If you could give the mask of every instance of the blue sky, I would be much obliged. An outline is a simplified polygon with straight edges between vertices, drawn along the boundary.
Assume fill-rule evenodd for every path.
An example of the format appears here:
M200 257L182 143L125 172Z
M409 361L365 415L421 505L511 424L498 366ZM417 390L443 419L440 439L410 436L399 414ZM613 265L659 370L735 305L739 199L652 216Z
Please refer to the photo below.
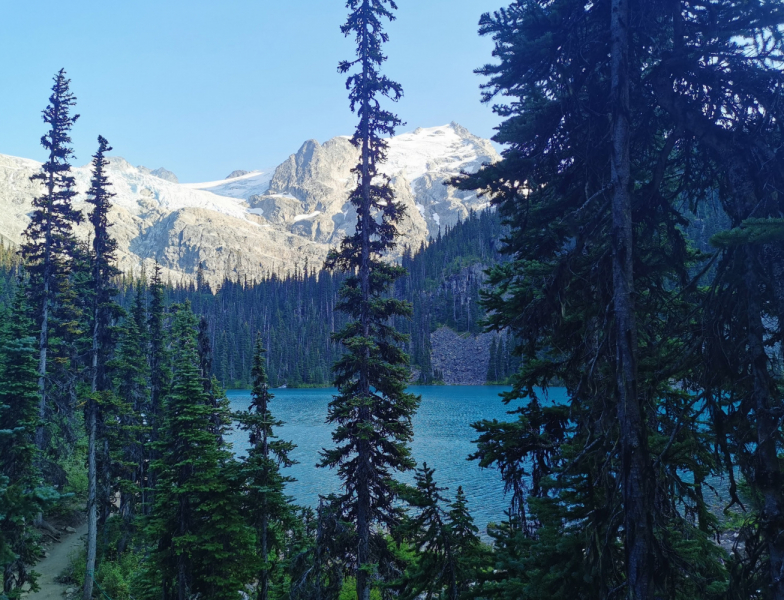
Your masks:
M299 148L306 139L324 140L353 132L355 117L349 112L343 77L336 72L338 61L353 56L353 45L338 31L347 13L343 0L68 0L11 1L4 6L0 31L0 153L43 160L41 111L47 103L53 74L63 66L68 72L81 116L72 133L78 164L88 163L100 133L132 164L169 168L183 181L205 181L224 178L231 170L273 167ZM404 86L405 96L394 108L408 124L399 132L456 121L481 137L490 137L498 121L488 105L480 104L479 84L483 81L472 70L492 60L492 41L476 34L480 14L502 7L505 0L398 0L398 19L386 28L391 37L384 72Z

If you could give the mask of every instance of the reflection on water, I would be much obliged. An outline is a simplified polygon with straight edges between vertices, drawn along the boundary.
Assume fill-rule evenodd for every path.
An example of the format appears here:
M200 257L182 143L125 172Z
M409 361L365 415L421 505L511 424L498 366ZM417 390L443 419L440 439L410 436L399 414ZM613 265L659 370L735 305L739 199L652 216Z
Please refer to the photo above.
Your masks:
M491 419L508 420L507 408L497 395L506 388L494 386L476 386L454 387L410 387L411 392L422 395L422 401L414 422L413 455L418 464L425 462L436 471L435 476L439 486L450 488L444 495L452 499L458 486L463 485L473 517L483 534L488 522L502 520L509 501L505 496L499 474L495 469L480 469L475 461L466 461L475 448L476 432L469 426L478 420ZM286 423L276 431L281 439L293 441L298 446L291 456L300 463L284 472L298 480L286 488L298 503L315 506L319 496L338 491L340 482L333 470L315 468L321 449L332 447L331 428L326 422L327 406L336 390L330 389L305 390L293 389L276 389L270 408L274 416ZM246 410L251 399L248 391L232 391L228 393L233 410ZM230 437L236 453L242 457L247 447L246 432L236 432ZM565 389L552 389L549 396L550 401L561 403L566 399ZM401 475L401 480L413 482L413 473Z

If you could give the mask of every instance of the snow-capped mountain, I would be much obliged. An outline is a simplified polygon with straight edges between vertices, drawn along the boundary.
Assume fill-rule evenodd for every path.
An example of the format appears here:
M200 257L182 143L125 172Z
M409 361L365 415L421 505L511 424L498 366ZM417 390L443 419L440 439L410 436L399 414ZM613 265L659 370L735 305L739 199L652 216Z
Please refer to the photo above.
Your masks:
M200 263L211 281L242 278L257 278L271 272L285 273L297 264L321 265L326 255L355 224L355 214L347 199L355 180L351 173L359 155L347 137L338 137L321 144L311 139L275 169L233 174L225 180L192 184L177 184L173 177L161 178L166 172L134 167L120 157L110 157L109 176L114 188L113 233L118 241L119 266L128 273L158 261L173 280L193 277ZM415 248L449 224L487 205L473 194L457 191L442 182L463 170L471 172L499 158L489 141L476 137L455 123L445 126L416 130L390 139L388 160L382 169L391 179L397 200L407 207L400 244ZM27 225L33 197L40 192L40 184L31 182L29 177L40 169L40 162L0 154L0 236L18 244ZM74 205L86 212L85 193L89 186L90 169L88 165L74 169L79 195ZM86 223L77 230L84 238L89 234Z

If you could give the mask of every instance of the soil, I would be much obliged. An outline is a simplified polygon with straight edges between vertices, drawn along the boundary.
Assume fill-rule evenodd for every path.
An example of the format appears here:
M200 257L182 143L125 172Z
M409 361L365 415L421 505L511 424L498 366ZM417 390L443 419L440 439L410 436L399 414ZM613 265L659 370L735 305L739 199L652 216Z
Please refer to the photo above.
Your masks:
M74 584L66 585L56 581L59 575L67 568L70 563L72 555L76 554L84 545L83 539L87 532L87 524L83 523L71 527L64 525L55 527L61 532L59 541L55 542L46 536L49 542L43 546L48 555L40 560L34 567L35 571L40 574L38 581L40 591L23 596L27 600L62 600L67 588L75 588Z

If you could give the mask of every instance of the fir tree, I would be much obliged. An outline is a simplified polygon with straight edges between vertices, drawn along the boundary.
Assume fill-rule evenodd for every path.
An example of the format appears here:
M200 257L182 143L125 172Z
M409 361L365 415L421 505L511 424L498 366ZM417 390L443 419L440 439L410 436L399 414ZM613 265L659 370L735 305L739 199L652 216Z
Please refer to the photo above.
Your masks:
M147 327L149 344L148 351L148 361L150 372L150 403L147 420L150 428L151 458L148 478L151 495L149 504L144 506L146 510L151 510L155 504L154 496L157 485L157 473L154 466L155 462L159 456L156 444L160 439L162 424L162 407L163 399L168 392L171 378L170 360L169 353L167 349L168 343L166 327L166 306L165 285L161 278L161 267L156 263L154 267L153 273L149 288L150 298Z
M112 281L120 272L115 266L117 244L110 234L108 216L114 194L108 190L111 184L106 173L108 163L104 154L112 150L105 138L98 136L99 147L92 161L93 172L87 202L93 206L88 218L92 226L92 312L91 385L85 408L88 439L88 523L86 577L83 593L84 600L92 598L93 581L97 548L98 472L97 439L99 424L104 419L100 405L100 397L111 391L111 383L107 371L107 365L113 353L115 341L111 325L120 312L120 308L113 299L117 292ZM109 453L103 453L104 472L109 468ZM103 476L104 485L108 484L109 476ZM108 490L105 490L107 498L104 503L108 503Z
M154 466L158 474L154 509L147 532L150 539L157 541L157 548L147 570L147 577L159 581L163 588L163 597L186 600L194 595L213 600L237 598L252 575L252 534L242 517L240 488L231 473L234 469L229 449L221 441L221 436L229 426L231 418L225 402L220 402L217 407L210 401L199 372L199 360L197 344L197 321L189 306L177 307L172 329L174 371L171 390L165 397L162 434L158 445L160 457ZM217 417L223 428L216 433L214 427Z
M296 464L288 455L295 447L292 443L278 440L273 429L282 426L283 422L275 419L269 409L269 403L274 397L269 391L265 365L267 352L258 338L255 349L252 375L254 383L251 393L252 401L247 413L238 414L242 428L249 432L250 449L243 467L243 477L247 491L247 508L244 512L250 516L250 521L257 531L257 548L260 558L260 566L258 576L258 600L267 600L270 596L271 573L276 564L273 557L282 555L285 529L290 527L294 514L291 500L285 493L285 484L294 480L281 474L280 469Z
M492 330L507 331L524 361L504 401L526 400L515 407L516 423L480 422L477 457L483 466L497 464L512 496L511 517L496 545L509 569L492 593L518 598L575 598L566 576L582 582L578 597L603 599L621 588L627 597L637 599L688 588L704 574L723 572L706 532L716 524L702 511L706 504L699 484L682 480L686 470L698 478L721 468L696 423L698 408L671 381L695 388L697 362L684 354L697 333L692 317L702 297L690 277L699 257L689 250L681 229L683 195L700 194L699 175L687 167L691 148L651 99L650 88L639 83L650 64L652 47L665 42L668 30L639 2L632 3L633 18L619 22L628 8L610 0L586 4L577 0L526 0L482 17L480 33L494 36L498 61L479 70L488 77L485 100L504 94L509 100L495 109L504 119L494 140L506 145L502 160L457 183L491 194L510 230L503 240L509 261L491 269L484 301ZM702 549L701 562L681 560L671 532L691 539ZM547 402L548 386L566 386L570 399L568 408ZM699 523L692 522L690 514L703 514ZM615 115L608 129L606 114Z
M39 412L39 404L36 339L31 335L34 330L23 293L16 293L11 310L3 314L3 325L0 334L0 444L0 567L2 571L2 596L14 599L21 596L23 586L28 584L37 590L35 574L27 568L36 562L40 552L40 548L31 529L37 515L59 495L54 490L43 486L40 472L36 465L37 453L35 436Z
M478 580L478 567L489 562L488 557L482 550L476 527L467 507L467 502L462 487L458 488L456 498L448 507L448 511L444 509L447 499L440 494L448 488L439 488L434 479L434 471L425 464L415 473L415 486L404 493L405 499L416 512L415 516L407 518L403 523L399 532L407 543L414 549L415 559L407 568L401 580L395 584L401 598L412 600L420 597L456 600L468 591L470 586Z
M447 522L451 543L451 559L454 565L450 570L451 574L448 595L449 600L456 600L464 595L469 593L471 586L479 580L480 571L487 568L491 561L487 549L482 546L481 541L478 535L478 530L468 509L468 503L463 488L459 486L456 493L455 500L450 504Z
M784 599L784 469L781 462L782 435L781 354L768 348L773 339L780 339L784 320L784 239L778 224L784 207L780 190L784 165L781 153L784 83L782 71L784 44L779 35L784 19L780 3L717 1L706 11L693 9L691 3L680 1L657 5L658 14L673 31L649 80L660 107L693 143L691 168L707 177L729 220L732 230L713 238L722 251L704 313L703 374L701 385L714 422L716 442L728 460L731 456L760 502L751 547L758 537L760 551L747 559L733 583L733 593L745 598L763 588L770 598ZM727 464L732 503L739 502L734 483L734 465Z
M406 519L401 527L400 532L405 540L416 550L416 561L406 570L402 582L398 583L401 599L412 600L422 595L426 598L440 598L445 588L453 589L456 576L452 552L452 546L447 523L447 515L442 506L447 500L440 494L447 489L438 487L433 476L435 472L424 463L415 473L415 487L408 490L404 495L406 502L417 511L414 517ZM451 592L447 597L452 598Z
M348 351L335 365L335 383L341 391L330 404L328 421L338 426L332 437L337 447L323 452L322 466L337 468L345 486L341 499L346 517L356 525L357 542L356 559L358 600L369 600L370 582L374 569L370 550L371 534L375 524L391 526L395 520L393 471L404 471L414 467L407 444L412 436L411 418L418 404L418 398L406 392L408 359L400 346L408 339L392 327L389 321L396 316L411 316L411 305L385 295L387 288L404 273L402 268L382 261L383 254L394 247L397 223L403 215L403 208L395 200L388 179L379 173L378 167L386 158L387 144L381 136L393 134L400 121L394 114L380 107L379 95L395 100L402 96L402 87L379 73L379 69L385 58L380 47L389 37L383 32L382 19L394 19L395 3L391 0L348 0L347 7L352 11L341 30L345 36L354 35L357 47L356 60L342 62L339 67L341 74L357 69L347 80L351 110L357 112L360 121L351 142L360 150L360 161L353 171L357 179L357 186L349 198L357 213L356 233L343 239L340 249L329 253L326 267L351 273L344 284L338 308L354 320L334 336Z
M55 77L49 104L43 113L43 121L51 127L48 133L41 138L41 144L48 152L48 159L42 166L42 172L32 176L32 182L41 182L44 189L42 194L33 200L33 210L30 223L24 233L25 242L20 246L30 280L29 289L31 301L35 307L35 321L40 329L39 346L39 389L40 397L39 416L40 422L36 441L40 449L44 446L43 422L47 415L47 355L50 343L50 326L56 308L57 298L67 280L76 244L72 229L83 220L81 214L71 206L76 193L69 161L72 157L70 131L79 116L69 114L75 103L75 98L69 88L70 82L62 68Z

